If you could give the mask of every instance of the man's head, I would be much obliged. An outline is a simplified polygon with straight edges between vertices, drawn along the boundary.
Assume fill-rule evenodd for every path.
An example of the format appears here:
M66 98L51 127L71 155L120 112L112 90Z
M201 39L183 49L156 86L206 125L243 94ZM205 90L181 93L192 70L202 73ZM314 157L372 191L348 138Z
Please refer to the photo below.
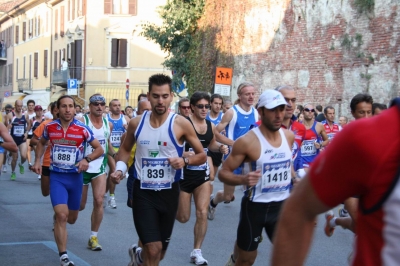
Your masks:
M152 114L162 115L168 112L171 103L173 99L172 84L171 86L172 81L170 77L166 75L162 74L154 74L149 79L149 91L147 97L151 104L152 108Z
M81 113L82 111L82 109L80 105L76 105L76 109L75 107L76 111L76 113Z
M254 103L255 96L256 92L255 88L253 84L249 82L242 82L238 87L237 91L238 99L238 103L239 103L244 106L249 107L247 106L252 106Z
M285 116L285 108L288 103L285 100L283 96L279 91L273 90L265 90L260 96L259 100L257 104L257 108L260 118L261 116L261 121L262 125L266 127L270 131L274 132L278 131L281 127L283 120Z
M304 119L306 121L310 121L314 119L315 118L314 114L315 110L313 106L314 105L309 104L305 104L307 105L304 105L304 111L303 109Z
M197 117L199 119L205 119L210 108L210 96L205 92L196 92L191 96L190 100L190 104L193 115Z
M5 107L5 113L7 114L11 112L12 112L13 107L12 106L11 104L7 104Z
M190 105L189 99L185 98L181 98L178 103L178 108L179 114L180 114L185 117L187 117L191 114Z
M167 86L169 89L169 91L172 95L172 80L169 76L162 74L155 74L150 77L149 80L148 84L149 84L149 93L151 92L153 88L158 87Z
M39 105L36 105L34 108L34 110L36 114L37 117L42 116L43 112L43 108Z
M372 108L372 112L373 116L378 115L382 112L382 111L387 109L387 106L385 104L377 103L373 103Z
M342 128L343 127L346 125L347 125L348 122L348 118L345 116L341 116L339 119L339 124Z
M90 114L96 117L101 117L103 114L105 109L106 101L104 97L100 94L97 93L97 94L92 95L89 99L89 104Z
M327 106L326 108L325 106L324 113L325 117L328 122L332 123L334 122L335 114L335 109L331 106Z
M145 112L143 111L150 111L151 109L151 105L147 98L143 99L138 102L138 106L137 115L141 115Z
M58 118L58 113L57 102L55 101L51 103L50 106L50 111L54 119Z
M121 112L121 105L119 100L118 99L115 99L111 100L109 104L110 112L114 115L119 115Z
M224 113L231 108L233 104L232 103L230 99L225 99L222 107L223 113Z
M15 111L19 113L20 112L22 111L23 103L21 100L16 100L15 103Z
M283 96L285 100L288 104L286 107L285 114L285 119L291 119L293 115L294 111L294 109L296 106L296 93L293 87L286 85L282 85L284 86L279 86L275 88L275 90L280 92Z
M322 112L323 107L321 105L317 105L315 108L318 114Z
M351 112L352 114L355 119L367 118L372 116L372 109L373 99L370 94L365 93L361 93L356 95L351 99L350 106Z
M72 97L68 95L63 95L65 96L61 96L57 101L57 107L59 111L59 117L61 121L69 122L72 120L73 120L75 113L75 109L76 105L75 101Z
M131 118L133 115L133 107L131 106L126 106L124 110L126 115Z
M110 106L105 106L104 113L107 114L108 114L110 110L109 107Z
M139 102L144 99L147 99L147 94L141 93L143 94L139 94L138 97L137 101Z
M224 103L222 96L218 94L213 94L211 97L211 112L213 112L215 114L219 113L221 111L223 103Z
M35 105L35 101L31 99L27 101L27 105L28 109L29 112L33 112L34 110Z

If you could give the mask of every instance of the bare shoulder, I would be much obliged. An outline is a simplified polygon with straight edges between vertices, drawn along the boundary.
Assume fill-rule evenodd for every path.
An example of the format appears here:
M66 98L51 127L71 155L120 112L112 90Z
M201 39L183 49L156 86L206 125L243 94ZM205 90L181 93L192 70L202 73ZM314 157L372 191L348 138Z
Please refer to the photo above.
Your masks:
M225 113L222 118L221 122L230 122L232 120L234 112L234 109L232 108L227 111Z
M183 129L187 128L187 126L191 126L190 122L184 117L180 115L176 115L176 117L174 121L174 124L179 126L179 127Z
M283 129L283 131L285 135L288 140L294 140L295 136L293 132L291 130Z

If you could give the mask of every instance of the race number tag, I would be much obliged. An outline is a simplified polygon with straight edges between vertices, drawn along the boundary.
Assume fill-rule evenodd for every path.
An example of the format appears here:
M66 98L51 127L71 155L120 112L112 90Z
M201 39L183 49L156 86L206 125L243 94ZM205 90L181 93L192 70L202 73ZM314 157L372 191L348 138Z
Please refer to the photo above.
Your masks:
M262 173L261 192L264 193L277 192L281 192L289 190L291 182L291 176L290 172L291 170L290 166L291 164L289 159L285 161L276 163L263 163Z
M208 165L207 160L204 164L198 165L190 165L186 166L186 169L190 170L203 171L208 169ZM203 148L206 154L207 154L208 150L207 148ZM191 148L189 148L189 151L193 151L193 149Z
M141 189L149 189L156 190L167 189L171 189L172 183L171 167L167 159L168 158L142 158L141 164L142 168L141 175Z
M110 136L110 141L113 147L119 147L121 143L121 137L123 133L122 131L113 131Z
M87 156L93 153L94 149L88 142L86 145L85 154L85 156ZM105 154L106 151L106 145L107 143L105 139L100 139L98 140L100 144L104 151Z
M76 161L76 155L77 149L76 147L60 145L54 145L52 155L53 163L57 165L58 168L69 169L74 169Z
M23 135L24 133L24 126L22 125L16 125L15 127L14 125L13 133L14 135L19 137Z
M304 140L302 145L301 148L301 152L302 156L309 156L316 155L317 153L317 151L315 147L315 140Z
M335 134L334 133L330 133L328 134L327 135L329 140L332 140L333 139Z

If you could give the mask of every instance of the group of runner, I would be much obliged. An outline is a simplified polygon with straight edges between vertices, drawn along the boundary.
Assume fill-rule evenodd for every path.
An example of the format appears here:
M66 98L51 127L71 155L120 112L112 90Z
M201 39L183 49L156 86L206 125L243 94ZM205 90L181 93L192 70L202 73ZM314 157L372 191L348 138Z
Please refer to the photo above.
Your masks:
M30 168L41 176L43 197L49 195L54 209L54 233L59 253L61 265L74 265L67 255L67 234L66 223L74 224L77 219L79 211L85 209L89 183L93 191L93 207L88 247L92 250L102 250L97 237L103 215L103 203L107 201L110 208L116 208L115 197L115 186L128 174L128 196L127 205L132 208L133 218L139 241L129 248L130 265L158 265L165 255L172 233L175 219L184 224L190 219L191 199L193 195L196 217L193 248L189 256L191 262L197 265L208 265L208 261L203 257L201 247L206 234L208 220L214 220L218 204L223 202L227 204L235 200L235 187L240 185L243 189L237 234L232 253L226 265L252 265L256 259L258 246L262 239L263 228L271 242L283 204L310 170L321 152L326 153L342 127L335 122L335 109L329 105L324 110L325 121L316 122L314 105L305 103L303 113L304 119L303 123L298 122L294 114L297 100L295 88L286 85L264 91L256 102L257 90L253 84L246 82L239 85L237 91L238 100L233 105L217 93L211 96L205 92L196 92L188 99L181 99L178 104L179 115L169 111L173 96L170 77L158 73L149 78L148 94L139 96L137 113L131 117L121 114L121 104L116 98L109 103L109 113L105 116L106 99L100 94L94 94L89 99L89 114L76 116L76 103L71 96L63 96L51 105L52 120L43 120L41 107L28 103L28 113L22 114L22 101L16 101L14 113L9 111L1 128L2 146L13 153L11 180L15 180L15 172L18 148L21 154L20 173L24 172L23 164L25 160L28 146L35 150L34 164ZM330 211L326 213L325 233L330 237L337 224L354 232L357 224L358 193L344 201L345 209L338 218ZM351 112L355 119L367 117L384 109L384 105L373 106L372 97L367 94L358 94L351 101ZM213 194L213 181L216 175L224 184L224 189ZM104 199L106 190L110 193L109 200ZM26 144L31 128L32 134L30 142Z

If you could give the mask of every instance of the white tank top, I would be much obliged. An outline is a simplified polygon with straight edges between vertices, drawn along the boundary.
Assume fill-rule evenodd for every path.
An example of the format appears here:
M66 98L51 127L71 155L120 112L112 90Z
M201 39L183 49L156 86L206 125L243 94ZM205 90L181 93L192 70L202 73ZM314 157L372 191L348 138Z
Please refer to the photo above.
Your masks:
M141 180L141 189L151 189L155 190L171 188L171 184L182 179L182 169L176 170L169 165L167 158L174 157L182 157L184 145L179 144L173 131L173 126L176 114L170 113L165 122L159 128L153 128L150 124L150 117L152 112L146 111L142 116L136 131L135 133L135 137L137 145L134 160L134 178Z
M284 200L289 197L291 182L291 159L292 153L285 135L283 129L279 129L282 141L280 147L276 148L270 145L269 143L262 134L259 127L252 129L259 141L261 149L260 150L260 155L256 162L246 163L244 165L244 172L254 171L257 169L261 169L262 176L254 187L245 187L245 194L251 201L264 203L273 202L278 202Z
M86 172L91 173L99 173L105 156L108 152L108 141L110 134L110 130L109 125L107 119L103 118L102 117L103 123L102 128L98 129L92 124L92 123L87 114L83 116L86 125L91 129L94 135L94 138L98 140L100 143L104 151L103 155L89 163L89 166ZM91 145L87 142L86 141L85 151L84 155L85 157L89 155L93 152L93 149Z

